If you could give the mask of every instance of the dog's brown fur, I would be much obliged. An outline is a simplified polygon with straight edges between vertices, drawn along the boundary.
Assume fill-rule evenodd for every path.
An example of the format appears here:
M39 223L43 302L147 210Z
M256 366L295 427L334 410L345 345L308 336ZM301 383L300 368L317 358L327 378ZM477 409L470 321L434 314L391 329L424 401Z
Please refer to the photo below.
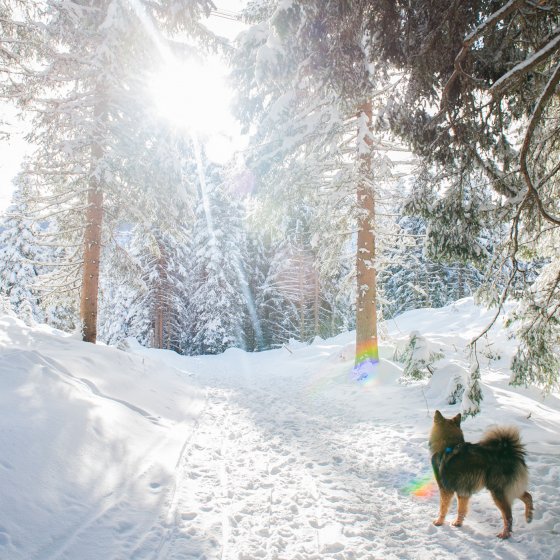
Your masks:
M465 442L461 426L461 414L449 419L444 418L440 412L436 410L430 438L430 447L432 454L432 464L440 493L440 503L439 516L433 523L438 526L443 524L454 495L457 494L458 504L458 513L453 525L461 526L467 513L470 496L485 487L489 490L503 517L503 529L497 536L504 539L511 537L512 527L512 503L517 497L525 503L525 516L528 523L532 520L533 512L532 496L526 491L528 480L528 470L525 463L525 451L520 439L518 430L513 427L499 427L488 431L480 442L473 444Z

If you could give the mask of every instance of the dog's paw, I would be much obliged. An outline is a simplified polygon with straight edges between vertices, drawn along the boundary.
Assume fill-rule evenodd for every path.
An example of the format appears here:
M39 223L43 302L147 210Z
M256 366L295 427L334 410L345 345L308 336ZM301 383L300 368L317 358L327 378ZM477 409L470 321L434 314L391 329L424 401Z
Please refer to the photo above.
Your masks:
M510 538L512 533L510 530L505 529L497 535L497 537L504 540Z
M445 520L446 519L440 518L436 518L438 519L433 520L433 524L436 526L440 526L444 524Z
M463 524L463 520L459 519L457 519L452 522L453 527L454 526L457 527L461 527Z

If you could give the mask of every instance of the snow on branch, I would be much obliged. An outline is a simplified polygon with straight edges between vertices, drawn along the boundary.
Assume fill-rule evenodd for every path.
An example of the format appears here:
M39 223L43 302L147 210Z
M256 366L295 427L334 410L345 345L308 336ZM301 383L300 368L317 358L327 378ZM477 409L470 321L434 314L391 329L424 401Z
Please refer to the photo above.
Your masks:
M504 18L511 13L518 9L520 5L524 3L524 0L509 0L509 2L476 27L470 34L465 37L462 47L455 59L454 64L454 70L446 84L442 93L441 109L447 104L447 97L452 86L459 75L465 75L461 65L467 55L470 48L487 28L493 25Z
M532 55L531 57L518 64L505 74L498 79L491 87L489 91L494 95L500 94L503 90L534 67L547 58L556 50L560 47L560 32L543 47Z
M537 102L529 123L519 155L520 170L528 188L527 197L532 197L535 199L541 214L547 221L556 225L560 225L560 219L549 214L544 207L542 201L529 173L527 165L527 156L532 137L537 126L542 116L542 114L549 100L553 96L560 81L560 62L556 67L546 86Z

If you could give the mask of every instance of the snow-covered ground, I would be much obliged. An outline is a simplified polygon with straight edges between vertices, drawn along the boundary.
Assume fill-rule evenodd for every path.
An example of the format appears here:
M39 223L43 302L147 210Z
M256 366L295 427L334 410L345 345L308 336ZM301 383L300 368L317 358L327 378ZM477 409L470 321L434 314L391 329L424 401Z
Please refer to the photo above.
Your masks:
M499 558L560 559L560 396L543 397L538 390L509 387L507 367L515 346L498 323L481 349L484 401L482 414L463 423L467 440L477 440L488 426L498 423L518 424L527 447L535 516L532 524L525 523L521 501L514 505L514 536L506 542L495 538L502 521L487 491L475 496L464 528L436 527L431 523L437 512L438 496L428 488L420 497L411 491L431 474L427 438L435 408L450 416L460 408L446 403L449 381L468 367L464 345L486 325L492 314L466 299L443 309L412 311L384 325L380 365L373 379L364 384L352 379L353 350L351 333L309 345L293 343L286 348L251 355L233 348L218 356L186 357L129 344L125 350L91 345L43 326L30 328L8 314L0 317L0 558L7 560L209 559L238 560ZM435 372L429 383L399 384L402 367L391 360L395 347L403 345L411 331L418 331L431 348L445 356L433 365Z

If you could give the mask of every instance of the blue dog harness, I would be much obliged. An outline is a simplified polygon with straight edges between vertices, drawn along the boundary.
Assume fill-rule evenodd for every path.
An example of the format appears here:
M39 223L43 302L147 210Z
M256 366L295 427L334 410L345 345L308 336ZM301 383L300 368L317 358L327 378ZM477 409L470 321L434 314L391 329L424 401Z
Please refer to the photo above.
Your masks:
M460 443L451 447L446 447L444 451L440 453L434 453L432 456L431 461L435 477L437 482L440 487L446 487L443 470L448 461L459 452L464 445L464 443Z

